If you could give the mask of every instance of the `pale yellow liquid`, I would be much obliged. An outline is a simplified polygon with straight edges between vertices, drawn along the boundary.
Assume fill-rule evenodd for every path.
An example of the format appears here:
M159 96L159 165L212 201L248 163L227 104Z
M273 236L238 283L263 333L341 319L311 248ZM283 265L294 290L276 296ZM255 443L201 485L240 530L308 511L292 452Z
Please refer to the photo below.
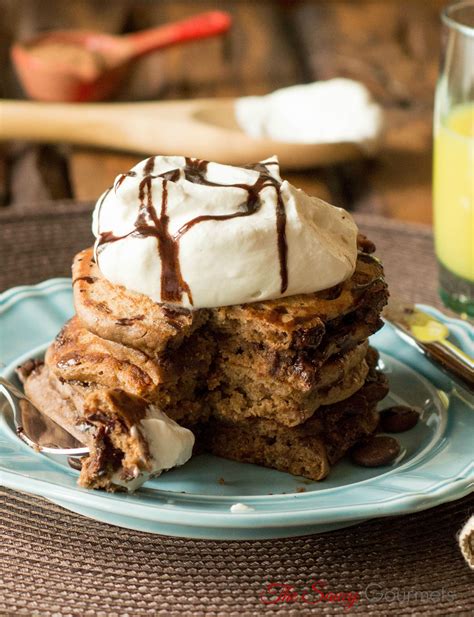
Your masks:
M434 214L436 254L441 263L451 272L469 281L474 282L474 102L455 107L436 129L434 145Z

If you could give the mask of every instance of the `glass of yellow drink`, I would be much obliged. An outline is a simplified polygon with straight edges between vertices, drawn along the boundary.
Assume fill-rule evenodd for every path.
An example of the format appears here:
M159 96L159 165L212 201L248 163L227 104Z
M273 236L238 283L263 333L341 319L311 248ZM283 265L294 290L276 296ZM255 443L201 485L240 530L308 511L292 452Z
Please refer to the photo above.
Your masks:
M445 27L444 45L441 69L435 97L433 190L435 246L439 267L440 296L445 304L456 311L474 317L474 0L468 0L448 6L441 15Z

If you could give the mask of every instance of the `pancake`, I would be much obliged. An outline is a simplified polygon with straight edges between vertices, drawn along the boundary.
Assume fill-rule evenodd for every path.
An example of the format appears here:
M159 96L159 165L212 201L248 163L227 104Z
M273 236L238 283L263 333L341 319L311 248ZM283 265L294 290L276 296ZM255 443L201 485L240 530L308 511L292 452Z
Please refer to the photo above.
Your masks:
M140 351L99 338L84 328L78 318L74 317L63 328L47 351L45 361L50 371L62 382L85 385L95 384L108 388L119 388L157 404L174 417L173 409L180 404L194 409L193 416L197 420L209 405L217 416L230 419L253 417L278 418L282 424L293 426L306 420L322 405L328 405L348 397L363 385L368 369L365 360L367 341L344 353L333 356L319 368L318 377L309 388L308 382L276 381L259 372L257 367L246 367L215 356L212 341L196 332L188 339L185 354L178 350L172 350L163 355L160 361L153 360Z
M119 285L114 285L104 278L93 259L93 249L89 248L76 255L72 266L74 301L76 312L81 321L88 330L102 338L130 346L152 356L158 355L169 346L176 347L195 330L206 321L208 316L206 311L191 311L181 307L156 303L147 296L130 291Z
M38 410L58 424L79 441L87 446L91 446L93 442L93 434L92 427L85 424L83 415L84 411L84 402L88 394L93 393L97 388L92 385L86 386L63 384L52 374L44 363L38 363L34 370L24 377L24 389L27 396Z
M63 384L52 375L46 365L38 365L26 379L25 388L26 394L38 409L57 423L80 442L90 448L90 453L73 461L80 469L78 484L86 488L104 489L110 491L125 490L128 485L141 484L141 477L149 475L153 470L153 463L148 443L141 430L135 430L140 420L144 418L150 403L142 398L134 396L120 389L107 389Z
M329 360L320 370L318 385L308 389L296 390L291 383L286 384L263 377L251 369L236 368L229 364L217 371L216 381L219 380L208 395L207 400L215 417L233 421L256 417L276 420L283 425L291 427L300 424L308 419L323 405L329 405L349 397L362 387L368 372L368 366L365 359L368 345L366 341L352 350Z
M268 348L280 351L317 349L323 342L328 329L344 326L343 321L347 316L352 316L347 325L366 318L366 313L370 313L376 320L389 295L383 276L383 268L377 259L367 254L359 253L354 274L343 283L333 288L312 294L298 295L269 301L218 308L211 311L211 321L215 330L249 342L262 343Z
M331 466L359 441L374 433L378 424L377 402L385 396L388 390L386 378L375 370L377 355L370 349L367 355L371 367L362 387L355 394L333 405L322 406L308 421L290 429L276 421L248 418L233 423L214 416L210 421L192 428L198 436L197 448L229 459L262 465L315 480L320 480L327 476ZM145 444L130 438L130 427L136 423L136 413L142 413L149 403L144 399L129 394L122 390L61 383L49 370L47 366L39 364L26 379L25 391L35 405L83 443L91 448L91 455L82 460L80 484L89 488L117 490L114 480L118 471L125 477L128 469L137 468L143 473L147 472Z
M203 431L201 439L204 443L204 448L213 454L238 461L261 465L317 481L324 479L333 465L358 442L367 438L377 430L379 418L376 404L388 394L388 383L385 376L375 371L373 364L375 357L372 353L372 366L363 387L350 397L335 404L321 407L311 418L304 423L292 428L284 427L279 422L253 418L237 422L231 422L213 417Z
M197 387L203 387L214 353L214 344L212 340L196 332L187 339L185 354L179 349L172 349L162 353L160 359L151 358L142 351L100 338L85 328L76 315L63 328L47 351L45 361L51 371L64 381L86 383L96 383L109 388L121 388L134 395L144 397L151 402L156 402L164 407L183 398L193 399Z
M139 423L146 415L149 404L143 399L131 395L120 389L110 390L100 390L87 396L84 405L84 421L94 427L94 436L89 455L82 458L78 484L86 488L104 489L112 492L125 489L127 484L152 473L152 458L147 441L140 430L135 430Z
M293 296L273 300L213 309L201 309L193 311L156 303L146 296L130 291L119 285L114 285L103 277L93 259L92 248L77 254L73 266L74 302L77 315L88 330L102 338L120 343L142 351L152 356L158 355L168 346L177 347L197 328L205 326L215 332L250 343L262 344L275 351L317 349L323 341L327 345L326 333L337 328L343 333L347 328L351 329L355 322L374 323L372 330L380 328L379 315L388 298L387 286L383 278L383 268L377 259L365 253L359 253L355 272L352 277L336 287L317 293ZM294 359L290 353L288 363Z

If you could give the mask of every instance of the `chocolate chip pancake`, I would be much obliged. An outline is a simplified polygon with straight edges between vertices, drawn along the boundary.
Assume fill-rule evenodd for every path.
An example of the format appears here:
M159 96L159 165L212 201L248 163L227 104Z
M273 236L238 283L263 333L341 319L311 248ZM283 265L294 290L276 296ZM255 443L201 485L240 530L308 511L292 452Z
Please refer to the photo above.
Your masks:
M81 385L62 382L52 373L44 363L39 362L33 367L28 367L26 371L23 367L19 367L18 373L24 384L24 391L36 408L62 427L84 445L88 446L92 445L92 434L83 420L84 402L88 394L95 392L98 387L93 384L87 384Z
M332 356L319 368L317 380L309 388L307 381L300 384L291 381L267 382L266 376L254 368L232 363L228 357L218 357L215 352L216 348L211 339L199 330L187 339L185 354L180 348L164 352L160 360L152 359L142 352L98 337L84 328L78 318L74 317L63 328L47 351L45 360L48 368L61 382L83 385L92 384L109 388L120 388L158 404L174 418L181 418L192 413L195 422L205 417L209 408L214 409L217 416L229 418L254 416L276 418L284 425L293 426L310 417L319 406L330 404L348 397L361 387L367 374L366 354L367 341L343 353Z
M374 329L378 329L380 312L387 300L388 295L386 283L383 278L383 268L377 259L365 253L359 253L354 274L342 284L322 292L288 297L243 305L219 308L211 311L211 320L215 328L222 333L236 336L246 341L261 344L263 340L265 345L272 350L284 351L291 350L314 350L329 343L329 336L325 337L326 333L332 334L331 330L337 330L341 336L356 323L364 322L369 324L374 323Z
M145 400L131 395L120 389L100 390L88 396L85 401L83 414L85 422L92 427L94 434L90 448L90 454L81 460L81 470L78 485L88 488L100 488L112 491L119 490L122 482L131 481L143 474L149 475L152 471L152 459L148 443L139 430L133 430L146 415L148 404Z
M355 272L349 279L333 288L319 292L242 305L170 313L165 305L152 302L148 297L129 291L104 279L94 262L92 249L78 254L73 265L74 297L78 316L66 327L48 352L46 360L52 371L62 380L96 383L103 386L123 388L134 394L159 403L175 418L178 403L194 409L195 418L199 417L199 409L213 409L217 417L231 419L253 417L276 419L288 427L305 421L322 405L329 405L350 396L362 386L368 370L364 359L368 337L381 326L380 313L388 294L380 262L368 253L359 251ZM360 247L369 251L373 248L369 241L360 238Z
M104 278L94 260L92 247L76 255L72 266L74 303L77 315L89 331L103 338L130 346L152 356L158 355L168 346L175 347L207 320L207 311L193 311L175 306L156 303L146 296L130 291L119 285L114 285Z
M312 416L321 406L335 403L352 395L363 386L368 372L368 366L366 361L367 341L349 351L330 358L319 370L319 383L310 388L298 389L289 383L271 380L248 368L228 364L219 365L215 379L219 381L212 389L207 399L216 417L233 421L255 417L276 420L284 426L296 426Z
M60 381L43 363L39 362L18 372L25 385L25 392L34 405L90 450L89 454L70 462L74 466L80 468L79 485L88 488L98 488L110 491L133 489L134 485L139 486L147 477L159 475L166 468L181 464L190 457L194 440L191 432L179 426L146 400L131 394L122 389L107 389L95 385L79 385ZM171 446L166 453L166 443L157 449L155 439L149 437L143 423L151 421L166 426L169 431L187 433L181 453Z
M371 404L363 397L364 387L361 395L354 395L354 409L346 409L346 405L339 403L321 409L323 413L312 418L302 425L288 429L276 424L271 428L261 424L259 420L252 419L242 424L230 424L213 418L207 427L205 441L207 450L213 454L241 462L251 463L272 468L317 481L325 478L334 464L357 442L373 433L377 426L379 418L375 401ZM338 427L337 434L327 428L335 422Z
M250 343L263 344L271 350L309 350L330 344L332 331L337 330L342 344L343 337L357 324L364 323L374 332L380 326L379 315L388 297L387 287L383 278L383 268L377 259L366 253L359 252L355 273L348 280L332 289L317 293L294 296L242 305L191 311L153 302L148 297L112 284L103 277L93 259L92 248L78 254L74 260L73 269L74 301L77 314L87 329L105 339L128 345L151 355L158 354L169 345L176 347L195 330L209 321L211 329L222 334L233 335ZM292 362L294 358L291 354L287 362Z
M387 390L382 377L376 371L376 354L368 347L368 338L382 326L380 314L389 297L381 263L372 254L376 247L362 235L348 213L307 194L281 179L277 160L273 158L237 169L190 157L152 156L117 178L98 200L94 215L95 246L78 253L72 266L75 315L63 328L46 353L44 365L35 365L26 377L25 390L39 409L88 443L93 450L82 466L82 485L110 490L117 484L134 487L135 473L142 478L148 471L144 444L132 433L150 412L153 422L180 422L165 429L176 432L168 441L158 429L155 460L187 426L199 432L201 445L219 455L320 479L328 473L329 467L360 439L374 432L378 418L376 406ZM141 419L127 422L137 408L143 411Z
M160 358L150 357L142 351L115 342L100 338L85 328L76 315L63 328L47 351L45 361L51 372L64 382L94 383L109 388L121 388L135 395L157 403L167 410L186 400L190 403L194 403L196 390L204 386L214 354L215 343L203 333L196 332L187 339L185 353L180 349L171 349L161 354Z
M375 369L378 354L369 348L366 356L369 366L369 371L363 385L351 396L335 404L323 406L306 422L290 428L274 420L241 417L236 422L214 414L209 422L193 427L198 437L197 451L206 450L220 456L240 461L263 465L315 480L321 480L328 474L330 467L358 442L375 431L379 418L376 405L388 392L386 378ZM87 386L62 382L49 372L48 366L39 363L25 378L25 391L35 405L83 443L91 448L91 454L82 460L80 484L85 487L118 490L127 479L127 470L138 469L140 474L149 471L144 440L130 435L130 430L150 403L144 399L133 396L120 389L110 389L97 386Z
M286 427L278 422L257 418L250 418L233 422L213 417L205 429L202 436L206 449L215 454L238 461L257 464L305 477L316 481L324 479L333 465L358 442L369 436L376 430L379 420L376 404L388 394L388 383L386 377L375 370L376 354L371 349L368 355L370 370L364 384L355 394L335 404L321 407L312 417L302 424L291 428Z

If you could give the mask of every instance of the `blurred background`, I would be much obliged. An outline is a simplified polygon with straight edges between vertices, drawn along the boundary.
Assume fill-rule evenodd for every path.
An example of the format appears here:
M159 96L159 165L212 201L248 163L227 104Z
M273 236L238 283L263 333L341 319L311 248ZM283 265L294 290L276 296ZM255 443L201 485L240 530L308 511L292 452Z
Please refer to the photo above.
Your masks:
M383 148L375 158L287 174L289 179L309 192L357 212L371 213L414 222L431 223L431 165L432 109L440 46L440 9L447 3L439 0L325 0L315 1L281 0L267 1L115 0L111 2L95 0L0 0L0 97L11 99L23 98L24 94L12 67L9 51L12 42L26 39L44 31L60 28L81 28L113 33L133 32L217 8L230 12L234 24L228 35L190 43L151 54L139 60L113 99L127 101L263 94L283 86L340 76L350 77L364 83L386 112L387 125ZM19 142L0 143L0 203L4 212L54 202L95 200L117 174L127 169L143 157L62 144L57 146Z

